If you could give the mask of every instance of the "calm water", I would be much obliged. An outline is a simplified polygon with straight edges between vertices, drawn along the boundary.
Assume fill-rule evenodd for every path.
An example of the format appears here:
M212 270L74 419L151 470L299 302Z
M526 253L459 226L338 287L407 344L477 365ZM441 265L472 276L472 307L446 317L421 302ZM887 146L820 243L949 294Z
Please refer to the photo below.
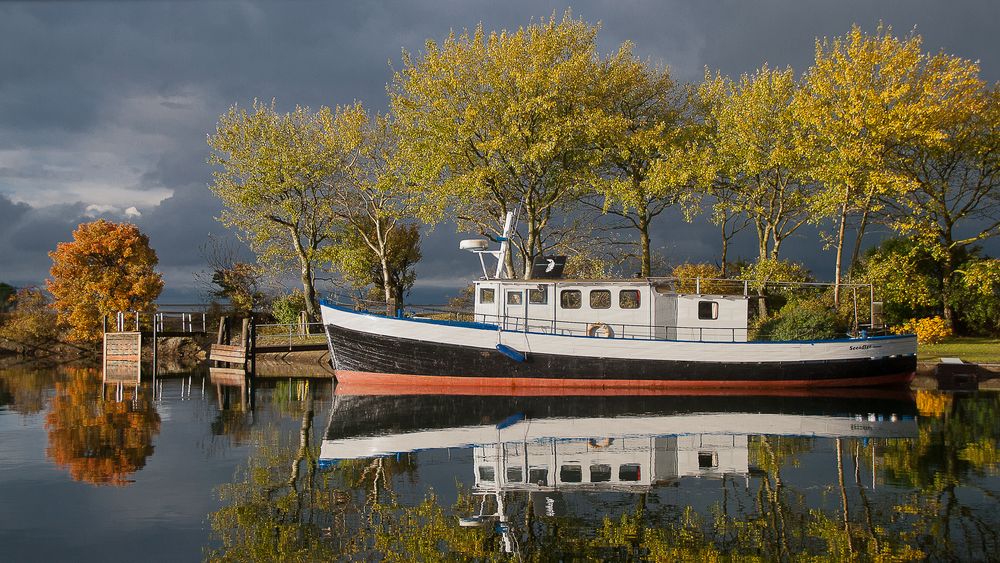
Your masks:
M987 560L1000 558L1000 453L1000 395L874 392L822 396L676 396L608 397L400 396L363 388L337 388L325 381L290 379L264 382L251 390L213 384L208 376L195 375L129 384L104 384L99 370L69 369L0 371L0 561L83 560L112 561L382 559L504 559L703 560L718 556L744 559Z

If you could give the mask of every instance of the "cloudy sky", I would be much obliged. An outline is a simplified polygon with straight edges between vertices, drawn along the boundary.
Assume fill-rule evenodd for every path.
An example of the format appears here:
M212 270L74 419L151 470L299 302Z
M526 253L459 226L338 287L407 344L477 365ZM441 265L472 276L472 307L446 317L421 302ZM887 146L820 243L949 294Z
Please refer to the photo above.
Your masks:
M706 66L734 76L766 63L803 70L811 62L815 37L843 35L855 22L871 32L881 20L900 34L916 28L926 48L980 61L984 79L1000 80L1000 4L994 0L928 1L664 1L550 2L546 1L328 2L284 1L4 1L0 2L0 280L20 286L41 283L49 267L48 253L82 221L99 216L133 221L149 235L169 287L162 300L176 302L200 297L193 273L205 268L199 249L210 234L226 235L215 219L221 206L207 188L211 172L205 140L220 114L233 104L276 98L280 108L344 104L359 100L375 110L386 108L385 85L402 49L418 51L424 41L482 23L488 29L511 29L571 7L575 15L602 26L599 38L603 53L630 39L640 55L669 65L678 80L697 81ZM417 295L432 299L476 275L478 262L458 250L454 228L444 224L425 239ZM656 227L654 246L673 260L715 258L718 245L714 230L703 220L690 227L669 216ZM812 232L788 244L789 257L806 262L822 278L831 276L832 254L823 251ZM737 254L751 255L751 239L737 245ZM1000 254L993 242L989 253Z

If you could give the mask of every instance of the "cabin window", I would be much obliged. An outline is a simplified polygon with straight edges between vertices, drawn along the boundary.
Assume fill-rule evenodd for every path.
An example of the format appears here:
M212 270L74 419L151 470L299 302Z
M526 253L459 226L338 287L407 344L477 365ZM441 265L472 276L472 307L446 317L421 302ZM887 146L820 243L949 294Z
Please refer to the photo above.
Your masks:
M479 474L479 478L481 481L494 482L495 480L495 469L491 466L481 466L478 468Z
M508 467L506 470L506 478L507 482L512 483L521 483L523 480L523 471L521 467Z
M608 309L611 305L611 294L610 290L591 290L589 295L590 301L590 309Z
M611 479L611 466L606 464L596 464L590 466L590 482L609 482Z
M560 294L560 300L561 308L566 309L580 309L582 304L582 295L580 290L562 290Z
M582 482L582 467L579 465L563 465L560 469L560 482L567 483L577 483Z
M638 290L619 290L619 307L622 309L635 309L639 308L640 302L640 295Z
M630 481L632 482L639 481L641 477L641 470L639 464L624 464L619 467L619 481Z
M544 486L548 484L548 468L543 466L541 467L531 467L528 471L528 481L533 484Z
M495 289L491 288L480 288L480 304L490 304L494 303L495 297Z
M718 467L718 460L717 456L715 452L708 452L702 451L698 453L698 458L699 468L705 469L714 468Z
M528 296L529 304L547 304L548 300L547 298L548 294L546 289L528 289Z
M506 295L506 301L508 305L521 305L523 301L523 295L521 291L508 291Z
M698 320L713 320L718 319L719 310L719 306L718 302L710 301L698 301Z

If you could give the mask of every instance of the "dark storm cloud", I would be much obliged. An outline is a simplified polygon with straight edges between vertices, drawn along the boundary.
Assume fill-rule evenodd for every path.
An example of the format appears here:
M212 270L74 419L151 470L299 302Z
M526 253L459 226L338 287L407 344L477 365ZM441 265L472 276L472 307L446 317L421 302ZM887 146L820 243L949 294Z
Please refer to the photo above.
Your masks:
M67 238L76 224L101 212L118 218L131 206L143 214L133 220L149 234L171 286L193 286L191 273L202 268L198 248L210 233L225 233L215 219L220 205L206 187L211 180L205 137L229 105L276 99L280 108L345 104L358 100L375 110L386 109L385 84L391 80L390 60L398 65L402 48L418 53L426 39L442 40L452 30L472 29L481 21L487 30L517 27L566 10L566 2L437 2L416 2L0 2L0 281L41 281L49 266L45 252ZM766 1L681 2L627 1L573 3L573 14L593 23L601 22L600 49L608 53L630 39L639 55L669 65L679 81L699 80L706 66L733 75L754 70L765 61L774 66L792 65L800 73L811 62L815 37L843 35L855 21L871 32L881 20L901 35L916 26L927 49L981 60L984 79L1000 78L1000 48L993 33L1000 23L1000 9L991 1L784 2ZM715 228L702 218L689 225L671 214L654 227L654 246L673 260L714 259L719 246ZM420 275L428 290L456 277L475 277L479 262L457 251L453 226L441 225L424 239ZM830 260L813 231L801 233L787 245L788 256L806 261L823 276ZM735 242L734 254L752 255L754 243L749 235Z
M71 239L71 232L84 216L84 209L82 205L72 204L55 205L37 209L22 203L15 203L0 193L0 280L18 286L41 285L51 264L47 253L55 248L58 242Z

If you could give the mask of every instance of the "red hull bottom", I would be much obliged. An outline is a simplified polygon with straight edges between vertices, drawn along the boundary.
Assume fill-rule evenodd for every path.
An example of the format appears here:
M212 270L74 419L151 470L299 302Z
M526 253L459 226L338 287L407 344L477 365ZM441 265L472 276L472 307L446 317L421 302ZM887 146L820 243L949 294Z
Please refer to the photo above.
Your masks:
M618 379L610 380L478 377L412 375L336 370L335 374L338 384L352 385L406 387L413 391L424 389L455 392L456 388L465 389L533 389L558 388L621 390L682 390L699 389L704 390L797 389L864 387L898 385L908 383L914 378L915 372L866 377L842 378L815 380L773 380L769 381L713 380L636 380Z

